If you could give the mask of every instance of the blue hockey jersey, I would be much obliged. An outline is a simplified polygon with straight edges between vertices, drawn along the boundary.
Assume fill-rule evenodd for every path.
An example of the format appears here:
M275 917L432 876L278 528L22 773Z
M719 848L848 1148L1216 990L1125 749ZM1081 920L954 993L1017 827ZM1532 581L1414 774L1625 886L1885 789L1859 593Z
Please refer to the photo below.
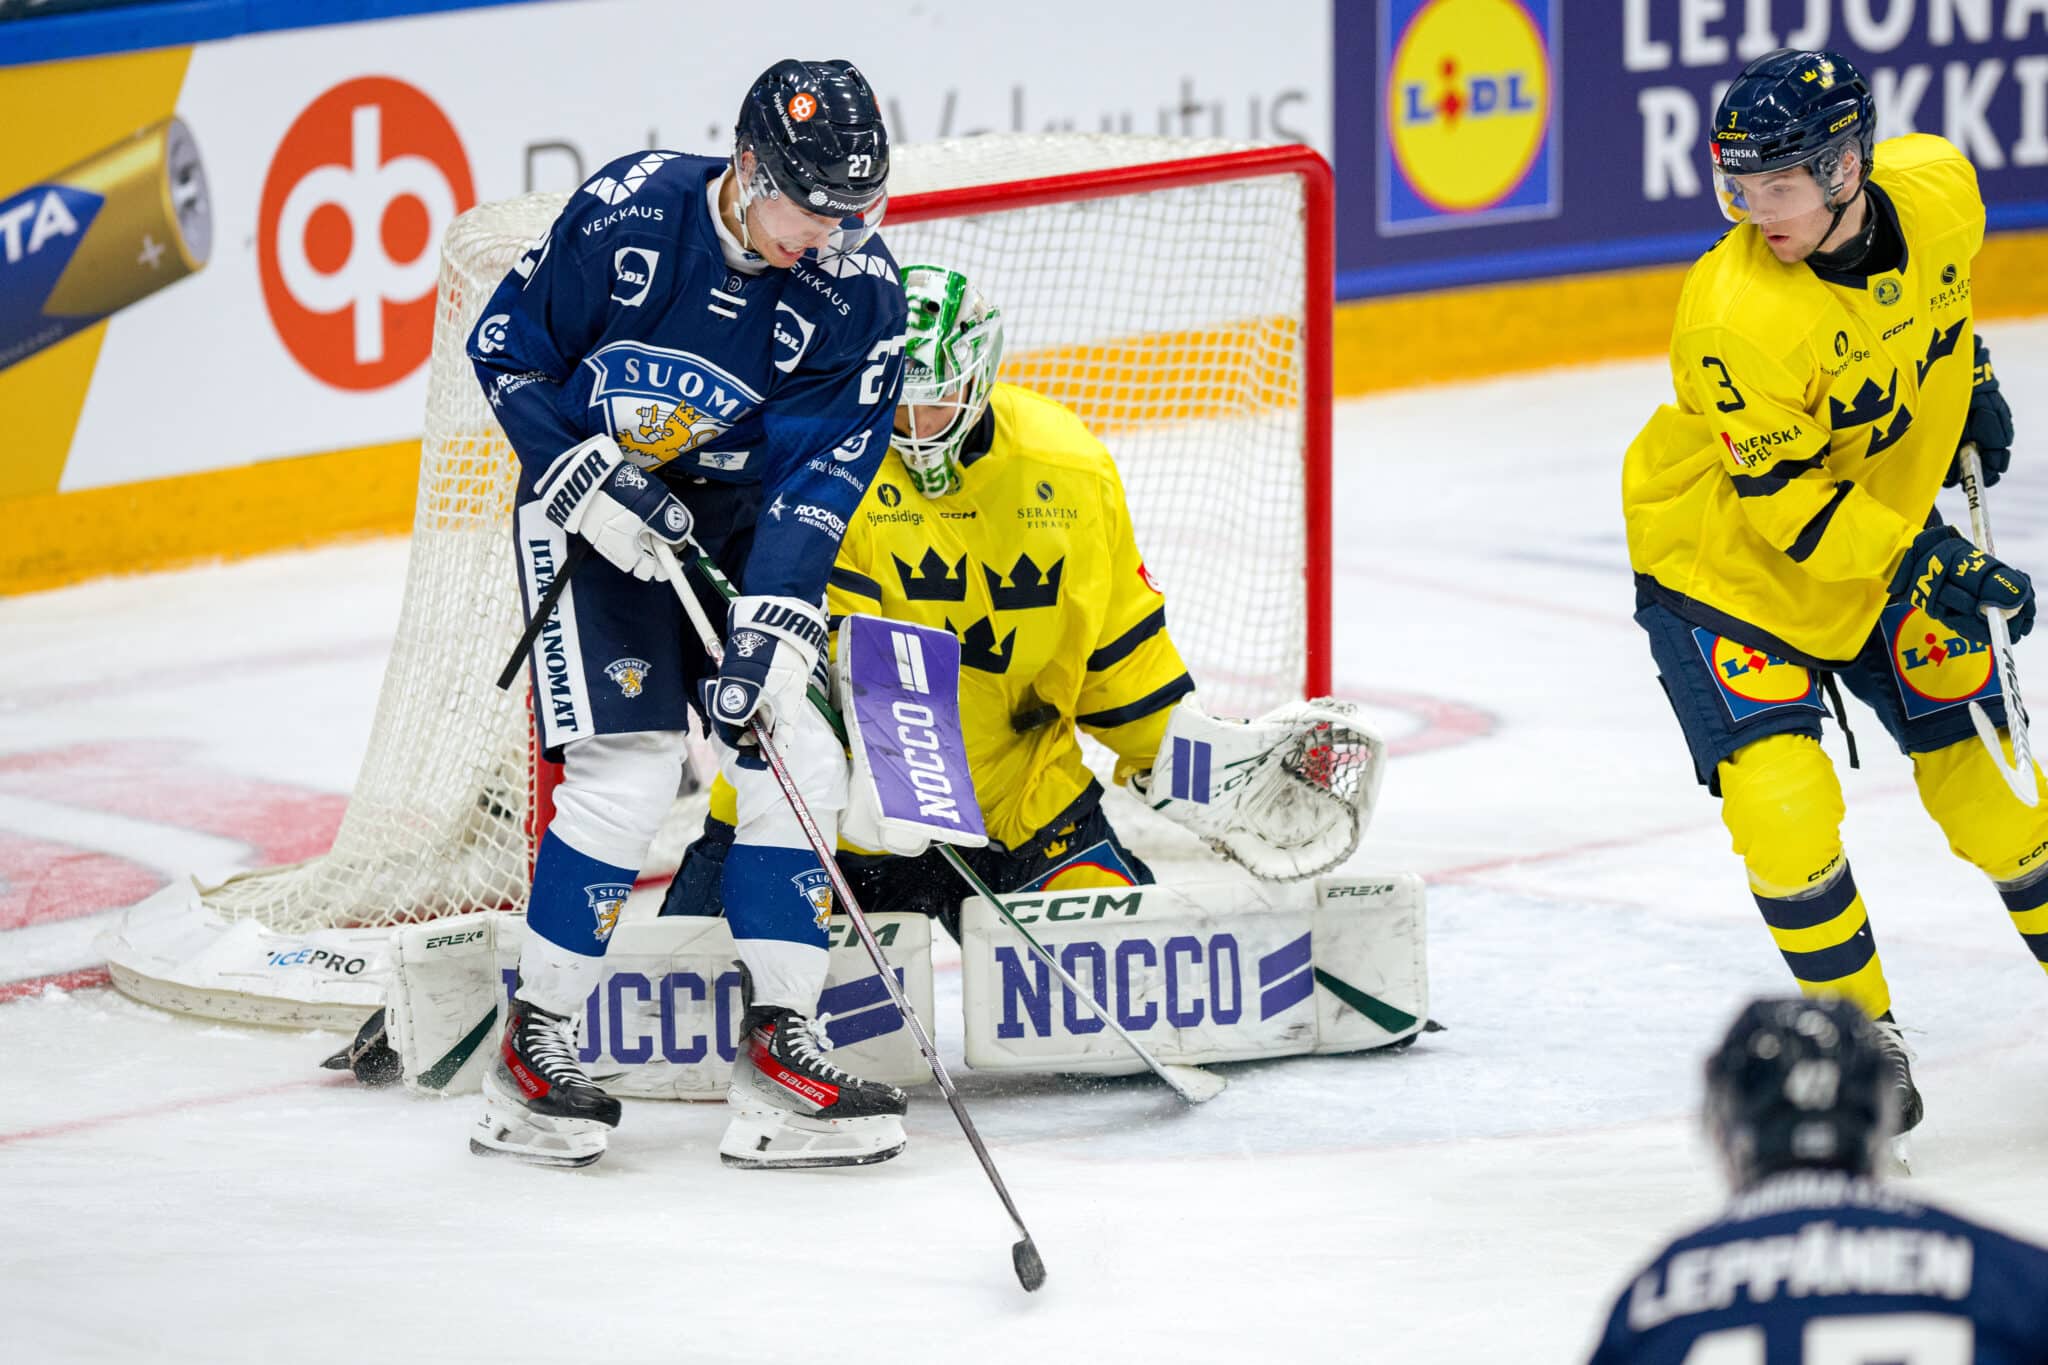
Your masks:
M819 600L845 527L887 449L900 386L906 309L894 261L878 237L847 256L750 273L727 265L708 196L726 161L655 151L619 158L585 183L494 292L468 342L468 354L521 463L520 499L561 452L598 433L609 433L632 462L681 490L696 480L759 486L761 514L739 579L742 592Z
M1904 1197L1875 1182L1829 1171L1792 1171L1767 1179L1738 1197L1720 1220L1671 1244L1621 1295L1592 1358L1593 1365L1673 1365L1707 1360L1720 1365L1826 1365L1830 1362L1911 1362L1915 1365L2048 1365L2048 1252Z

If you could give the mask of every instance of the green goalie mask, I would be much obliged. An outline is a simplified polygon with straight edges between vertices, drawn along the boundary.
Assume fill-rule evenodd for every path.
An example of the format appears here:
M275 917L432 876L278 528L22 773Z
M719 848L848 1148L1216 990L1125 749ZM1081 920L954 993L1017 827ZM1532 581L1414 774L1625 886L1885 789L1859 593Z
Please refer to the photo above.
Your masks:
M912 264L901 272L908 308L905 372L892 444L908 470L914 486L927 497L946 496L961 487L959 452L987 406L1004 347L1002 315L958 272L940 266Z

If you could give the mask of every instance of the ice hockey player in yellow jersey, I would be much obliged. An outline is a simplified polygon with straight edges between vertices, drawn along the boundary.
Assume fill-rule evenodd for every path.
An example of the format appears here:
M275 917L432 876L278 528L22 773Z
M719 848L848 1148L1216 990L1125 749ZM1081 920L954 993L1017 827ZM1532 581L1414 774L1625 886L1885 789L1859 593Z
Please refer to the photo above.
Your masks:
M1150 870L1118 837L1100 808L1101 786L1083 763L1078 732L1093 735L1119 755L1118 781L1151 768L1174 709L1196 686L1166 630L1166 600L1145 567L1111 454L1070 410L1029 390L995 381L1003 342L1003 315L957 271L913 264L902 272L910 307L907 383L891 450L847 528L827 590L831 617L859 611L946 629L961 640L960 713L968 757L992 845L965 853L977 872L997 890L1062 889L1150 882ZM841 857L866 908L934 912L952 928L963 889L935 851L919 858ZM716 913L717 861L730 837L730 794L714 787L711 818L671 889L664 913Z
M2030 580L1938 520L1935 493L1958 478L1962 446L1976 445L1991 483L2008 463L2013 425L1972 318L1972 261L1983 239L1984 213L1971 164L1945 140L1917 134L1876 143L1869 87L1842 55L1783 50L1749 62L1720 100L1710 145L1717 194L1734 227L1693 266L1684 284L1669 351L1676 401L1659 409L1627 451L1621 488L1641 625L1702 782L1715 794L1769 931L1804 992L1847 996L1877 1020L1895 1066L1905 1129L1921 1114L1874 938L1841 842L1842 788L1819 742L1824 691L1841 714L1836 678L1871 709L1912 762L1921 799L1957 854L1989 875L2035 959L2048 966L2048 802L2032 809L2015 800L1967 717L1973 699L2004 725L1984 608L2001 610L2015 640L2027 632L2036 609Z

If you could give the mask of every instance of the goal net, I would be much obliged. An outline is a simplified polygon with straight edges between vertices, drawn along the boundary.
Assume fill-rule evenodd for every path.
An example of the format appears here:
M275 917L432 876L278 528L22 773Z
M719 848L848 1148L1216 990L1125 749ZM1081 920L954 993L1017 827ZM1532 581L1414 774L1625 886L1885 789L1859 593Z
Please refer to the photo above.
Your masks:
M1328 693L1330 184L1327 164L1306 148L1108 135L994 135L905 146L896 152L884 238L898 261L960 268L1004 311L1008 351L1001 376L1071 406L1115 453L1146 562L1166 592L1171 630L1212 713L1250 715L1292 698ZM331 852L301 864L250 872L184 897L212 929L291 935L380 928L477 910L524 908L532 846L549 813L552 773L534 752L525 682L505 693L493 684L523 625L508 535L517 464L463 353L468 331L511 264L552 221L567 196L533 193L461 214L443 243L416 515L402 611L361 771ZM111 956L116 982L147 998L200 1012L310 1022L318 1012L210 1008L205 992L167 991L149 956L122 946ZM238 994L261 990L245 980L224 987Z

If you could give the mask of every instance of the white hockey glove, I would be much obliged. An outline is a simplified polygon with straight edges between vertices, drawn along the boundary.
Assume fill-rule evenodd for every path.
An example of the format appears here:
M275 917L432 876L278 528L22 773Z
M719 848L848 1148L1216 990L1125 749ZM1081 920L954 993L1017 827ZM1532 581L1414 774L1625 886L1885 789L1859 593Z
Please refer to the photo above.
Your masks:
M825 617L819 606L792 596L739 596L730 603L725 654L719 675L703 685L702 710L725 744L737 748L749 742L745 726L758 715L771 724L796 715L807 704L806 695L826 637Z
M1195 832L1216 851L1266 880L1295 880L1321 874L1340 864L1356 849L1376 799L1385 753L1384 741L1364 721L1355 705L1327 698L1287 704L1247 722L1207 716L1192 695L1177 705L1170 718L1152 769L1134 775L1126 785L1138 798Z
M690 511L662 482L629 464L611 436L599 434L562 453L542 476L535 490L549 520L567 532L584 536L602 556L622 571L648 582L663 575L650 549L656 539L675 549L685 544L694 523Z

